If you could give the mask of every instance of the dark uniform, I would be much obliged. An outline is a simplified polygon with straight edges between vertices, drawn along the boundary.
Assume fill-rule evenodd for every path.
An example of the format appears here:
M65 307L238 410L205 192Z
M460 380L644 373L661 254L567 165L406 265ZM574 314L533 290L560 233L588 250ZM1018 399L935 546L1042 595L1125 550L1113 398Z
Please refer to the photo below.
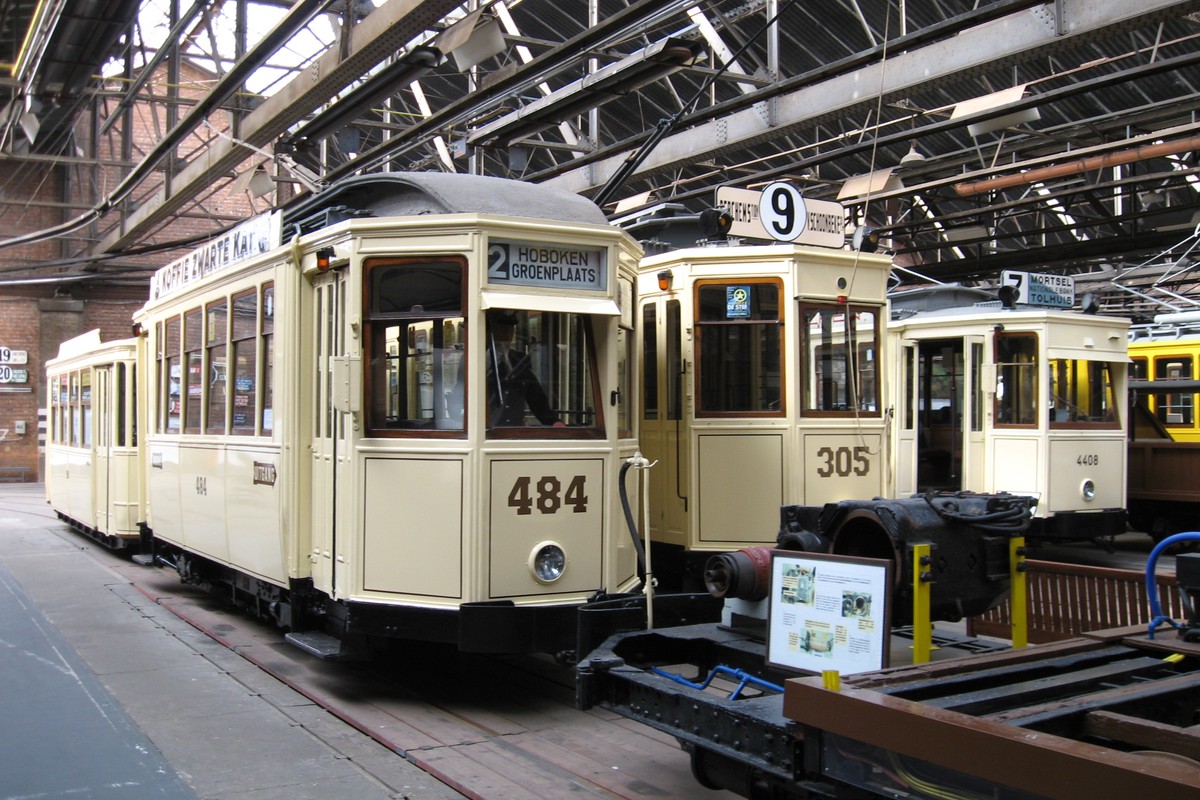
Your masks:
M512 426L525 426L525 407L544 425L553 425L559 420L541 384L533 371L529 352L509 350L506 359L492 351L488 352L487 375L489 422L491 427Z

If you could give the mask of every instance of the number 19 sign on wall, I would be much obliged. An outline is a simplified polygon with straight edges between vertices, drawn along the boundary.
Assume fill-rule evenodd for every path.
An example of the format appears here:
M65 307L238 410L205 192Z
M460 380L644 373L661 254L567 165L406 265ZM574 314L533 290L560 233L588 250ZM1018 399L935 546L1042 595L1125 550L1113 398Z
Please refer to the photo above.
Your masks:
M844 247L846 238L844 209L840 203L805 198L797 188L786 182L776 182L759 191L724 187L718 189L716 200L717 205L728 210L733 220L729 234L747 238L764 239L835 248Z
M11 365L24 365L28 363L28 355L26 350L15 350L0 345L0 383L28 383L28 369L16 369Z

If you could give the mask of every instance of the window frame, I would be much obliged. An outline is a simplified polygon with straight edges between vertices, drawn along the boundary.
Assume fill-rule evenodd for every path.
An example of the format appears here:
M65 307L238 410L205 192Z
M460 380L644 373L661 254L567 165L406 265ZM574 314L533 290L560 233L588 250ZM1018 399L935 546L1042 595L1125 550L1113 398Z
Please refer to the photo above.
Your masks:
M885 308L868 304L827 302L809 300L799 303L797 311L798 324L799 378L801 384L799 394L799 412L801 417L816 418L877 418L882 415L884 402L881 393L881 365ZM808 350L809 341L807 320L809 311L833 311L848 317L862 313L873 314L873 341L875 357L873 410L855 407L843 409L824 409L815 407L808 378L812 367ZM865 346L854 334L855 349L863 350ZM861 363L862 352L855 356L854 363ZM844 345L847 331L843 331L843 335L838 343ZM855 377L859 377L863 372L857 369Z
M432 254L412 256L378 256L364 259L362 270L363 346L364 350L363 389L364 427L366 436L384 438L437 438L462 439L467 437L469 413L467 399L470 395L471 373L467 295L469 279L469 266L466 257L454 254ZM464 406L461 427L442 429L434 427L393 427L379 425L375 406L376 360L387 357L385 336L387 327L417 322L449 319L462 319L462 390ZM393 267L431 265L433 264L453 264L459 267L459 287L458 308L453 312L429 311L419 314L411 312L381 312L374 309L373 274L376 270Z
M694 284L692 297L693 355L694 373L692 377L694 397L694 414L696 418L723 419L781 419L787 417L787 394L786 319L788 312L788 304L782 278L775 276L758 276L759 277L732 278L728 277L697 280ZM704 333L724 328L749 327L765 329L769 326L775 326L778 358L778 409L758 409L712 410L704 408ZM706 288L716 286L730 287L741 285L775 287L777 296L777 316L773 319L701 320L701 292ZM673 400L668 398L667 418L673 418L672 411ZM669 372L671 354L667 356ZM668 332L668 350L670 347L670 333ZM668 392L671 384L668 376Z

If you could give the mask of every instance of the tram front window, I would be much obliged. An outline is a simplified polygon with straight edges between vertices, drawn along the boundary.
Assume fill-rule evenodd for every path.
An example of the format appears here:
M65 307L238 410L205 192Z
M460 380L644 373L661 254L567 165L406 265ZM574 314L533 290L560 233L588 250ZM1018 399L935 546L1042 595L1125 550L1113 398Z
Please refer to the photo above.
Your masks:
M995 360L998 370L995 400L997 425L1033 426L1037 424L1037 353L1038 343L1036 334L1026 333L997 333L995 340Z
M589 317L568 313L493 309L487 315L484 373L487 423L490 433L508 429L561 427L598 430L601 426L596 395L598 382Z
M1050 381L1052 400L1050 427L1074 426L1081 424L1096 427L1115 428L1118 423L1111 371L1109 362L1068 359L1053 359L1050 365Z
M875 309L842 305L814 305L801 308L801 348L804 360L802 380L804 414L824 413L861 414L879 415L878 361L879 319Z
M381 433L390 430L463 432L464 428L461 385L465 354L465 319L462 314L463 263L456 261L434 262L418 259L372 259L367 261L370 363L367 388L370 428Z

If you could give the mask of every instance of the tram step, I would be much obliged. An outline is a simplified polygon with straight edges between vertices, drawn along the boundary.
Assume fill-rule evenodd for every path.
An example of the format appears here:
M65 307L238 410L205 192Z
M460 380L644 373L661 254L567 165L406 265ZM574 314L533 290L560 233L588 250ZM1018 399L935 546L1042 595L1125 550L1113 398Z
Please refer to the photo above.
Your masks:
M355 657L355 653L341 640L321 631L287 632L284 637L287 642L323 660L347 660Z
M143 566L155 566L155 557L151 554L143 554L139 553L131 556L133 562Z

